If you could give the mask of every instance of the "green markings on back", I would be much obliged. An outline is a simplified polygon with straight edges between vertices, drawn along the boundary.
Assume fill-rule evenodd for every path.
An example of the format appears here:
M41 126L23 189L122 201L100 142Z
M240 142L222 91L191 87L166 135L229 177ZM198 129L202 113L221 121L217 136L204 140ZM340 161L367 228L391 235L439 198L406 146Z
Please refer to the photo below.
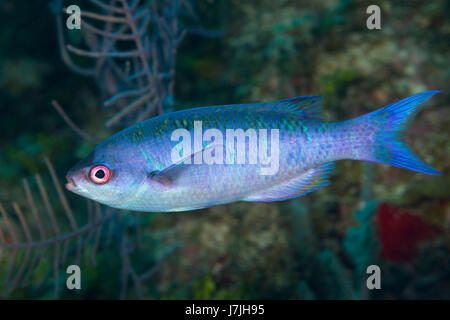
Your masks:
M188 120L184 119L176 119L173 121L174 127L178 129L179 128L183 128L188 130L193 127L193 121L189 122Z
M138 126L134 132L132 134L132 141L136 142L134 143L139 143L143 141L144 137L145 136L144 131L141 126Z

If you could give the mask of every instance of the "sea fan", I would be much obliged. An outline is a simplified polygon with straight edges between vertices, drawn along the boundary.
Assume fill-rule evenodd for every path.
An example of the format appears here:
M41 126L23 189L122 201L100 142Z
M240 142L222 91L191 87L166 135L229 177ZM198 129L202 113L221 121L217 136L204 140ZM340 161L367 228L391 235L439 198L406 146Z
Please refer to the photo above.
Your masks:
M162 252L152 254L152 247L144 247L140 241L141 225L148 225L148 220L132 215L121 215L115 209L107 208L88 200L86 208L76 210L70 205L58 180L58 176L49 159L45 158L45 163L49 172L52 184L56 192L51 192L40 175L36 174L31 184L28 179L23 180L24 193L27 204L27 211L17 202L12 202L12 212L0 203L0 274L6 274L0 286L5 297L18 295L19 289L29 288L40 295L48 296L48 285L53 284L53 298L61 296L63 266L77 264L85 257L94 266L101 250L106 253L117 248L120 262L120 290L117 297L124 298L131 296L142 299L144 292L143 282L153 275L178 248L178 244L171 244ZM63 61L73 72L94 78L102 95L112 95L103 104L117 109L117 113L106 122L106 126L120 125L124 126L162 113L163 109L172 105L174 89L175 63L178 45L187 33L192 32L215 37L218 32L208 31L201 26L193 8L187 0L168 0L142 1L112 0L108 2L97 0L91 0L82 5L97 7L98 12L81 10L82 21L81 25L87 49L83 49L66 43L66 32L63 21L64 8L62 0L54 0L51 5L56 18L59 46ZM96 140L74 123L58 103L54 100L52 104L68 125L82 138L91 141ZM91 60L89 67L77 65L71 55ZM139 255L140 250L145 250L147 259L139 259L139 267L135 266L133 256ZM182 27L181 19L192 23L194 27ZM44 278L40 269L49 270Z
M54 168L49 159L45 158L45 163L49 171L52 182L59 200L58 204L52 201L49 189L45 187L43 180L39 174L34 175L35 185L41 201L36 201L37 197L34 194L27 179L23 179L24 198L28 201L26 210L16 202L11 203L14 214L8 213L4 205L0 204L0 211L3 222L0 226L0 259L6 259L10 261L3 284L4 294L8 296L19 287L25 287L32 277L35 270L43 260L52 258L53 279L59 279L60 268L66 263L70 250L74 253L73 263L79 264L82 252L87 245L91 245L91 256L94 260L98 248L101 234L101 227L111 220L113 210L102 210L99 204L88 201L87 216L79 219L85 221L84 225L80 226L66 197L57 178ZM59 286L58 281L54 281L54 294L57 298L59 292Z
M128 117L128 123L137 122L154 115L163 114L163 109L172 105L174 92L175 64L178 46L187 33L191 32L209 36L215 36L221 33L206 30L201 26L193 8L187 0L132 1L122 0L113 0L108 3L98 0L90 0L91 4L98 8L99 12L92 12L81 9L81 29L84 34L87 49L82 49L66 43L65 37L66 29L63 22L63 8L61 0L55 0L52 7L56 14L59 45L62 58L66 64L73 72L95 78L103 93L112 96L103 103L105 107L116 107L119 111L106 122L106 126L113 126ZM92 67L85 68L75 64L72 59L70 53L91 60ZM189 23L194 27L183 26Z

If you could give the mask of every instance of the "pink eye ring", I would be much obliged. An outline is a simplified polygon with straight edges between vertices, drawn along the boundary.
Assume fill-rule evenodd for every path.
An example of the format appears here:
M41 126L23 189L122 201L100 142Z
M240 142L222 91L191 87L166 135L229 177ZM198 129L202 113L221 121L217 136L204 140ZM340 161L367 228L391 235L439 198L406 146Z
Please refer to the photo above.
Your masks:
M94 183L98 184L102 184L107 183L111 176L111 170L107 167L103 165L98 165L96 166L95 166L91 169L89 174L90 180Z

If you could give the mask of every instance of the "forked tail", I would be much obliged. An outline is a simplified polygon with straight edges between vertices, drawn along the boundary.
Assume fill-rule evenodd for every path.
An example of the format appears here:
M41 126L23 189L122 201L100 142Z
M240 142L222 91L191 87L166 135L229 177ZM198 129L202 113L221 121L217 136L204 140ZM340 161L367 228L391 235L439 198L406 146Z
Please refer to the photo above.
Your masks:
M403 134L414 116L419 111L419 107L440 91L428 91L417 94L360 117L350 120L350 124L358 132L363 133L358 137L354 137L356 142L354 150L355 152L355 159L376 162L406 168L412 170L429 174L441 174L433 168L422 161L412 153L408 146L403 140Z

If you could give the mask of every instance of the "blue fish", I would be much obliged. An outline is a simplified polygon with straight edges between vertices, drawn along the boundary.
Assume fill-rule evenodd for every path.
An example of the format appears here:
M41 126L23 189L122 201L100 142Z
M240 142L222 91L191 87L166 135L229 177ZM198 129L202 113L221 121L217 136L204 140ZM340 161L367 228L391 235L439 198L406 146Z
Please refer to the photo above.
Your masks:
M149 212L168 212L193 210L237 201L268 202L296 198L328 185L333 163L339 160L358 160L374 162L400 167L427 174L440 173L413 155L403 140L403 134L419 107L439 91L427 91L402 100L375 111L350 120L339 122L328 122L320 119L319 105L321 96L303 96L279 101L198 108L166 114L138 123L117 133L98 145L88 156L73 167L67 174L67 189L86 197L115 208Z

